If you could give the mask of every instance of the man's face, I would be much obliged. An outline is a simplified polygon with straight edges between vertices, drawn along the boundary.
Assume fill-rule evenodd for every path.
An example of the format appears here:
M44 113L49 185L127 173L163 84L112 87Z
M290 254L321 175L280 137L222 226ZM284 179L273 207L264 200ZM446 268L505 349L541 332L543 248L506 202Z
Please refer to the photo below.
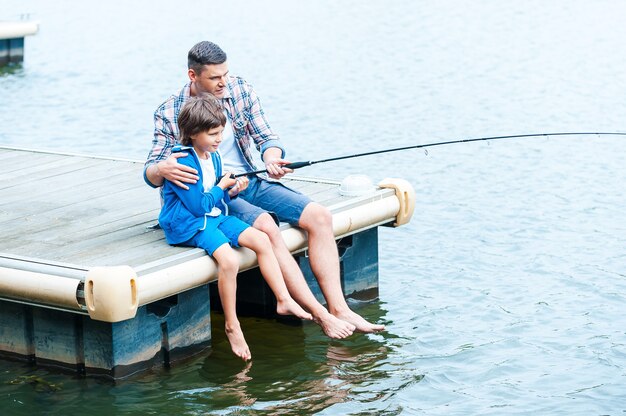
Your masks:
M223 98L226 90L228 67L227 62L219 64L204 65L200 74L190 68L188 72L190 80L196 85L197 93L207 92L205 93L210 93L219 98Z

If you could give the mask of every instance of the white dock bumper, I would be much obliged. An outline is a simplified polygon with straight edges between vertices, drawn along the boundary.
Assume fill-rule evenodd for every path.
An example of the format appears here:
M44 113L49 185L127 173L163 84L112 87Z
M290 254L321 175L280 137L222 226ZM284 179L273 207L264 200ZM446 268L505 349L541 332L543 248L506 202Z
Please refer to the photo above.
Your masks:
M390 188L395 190L396 196L400 205L394 225L396 227L405 224L409 222L414 212L416 199L415 191L409 182L403 179L397 178L385 178L377 185L382 188Z
M39 24L38 22L18 22L0 21L0 39L6 39L23 38L24 36L33 35L38 32Z
M75 310L81 309L76 296L77 290L80 280L51 274L37 272L4 267L0 267L0 295L6 297L29 303L38 303L54 307Z
M117 267L97 267L88 271L85 281L85 301L89 315L92 319L109 322L118 322L135 317L137 311L138 303L136 281L137 277L133 269L128 266L121 266Z

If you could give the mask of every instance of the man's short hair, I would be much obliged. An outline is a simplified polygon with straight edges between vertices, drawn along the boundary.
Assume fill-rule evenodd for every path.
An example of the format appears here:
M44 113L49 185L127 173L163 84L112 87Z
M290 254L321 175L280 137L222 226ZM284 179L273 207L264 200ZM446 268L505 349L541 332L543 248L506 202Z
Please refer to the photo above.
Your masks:
M227 55L219 46L212 42L208 41L201 41L195 45L189 50L188 57L188 68L194 70L197 74L201 73L204 65L212 65L224 63L227 59Z
M226 124L226 117L223 111L223 108L219 100L215 96L205 93L196 97L190 97L181 110L178 117L179 135L181 144L188 146L192 146L192 141L191 136L199 133L208 131L215 128Z

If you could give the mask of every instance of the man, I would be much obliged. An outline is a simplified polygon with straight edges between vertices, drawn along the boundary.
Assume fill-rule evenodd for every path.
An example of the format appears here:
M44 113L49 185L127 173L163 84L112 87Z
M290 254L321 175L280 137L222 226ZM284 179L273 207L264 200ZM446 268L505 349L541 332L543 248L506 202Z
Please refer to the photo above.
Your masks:
M145 164L144 177L147 183L155 188L161 186L166 179L187 190L187 183L194 183L198 180L197 171L177 162L178 157L186 157L186 154L172 154L171 150L178 140L177 118L182 106L189 97L209 93L221 99L227 118L220 149L225 170L237 173L256 170L251 151L251 140L259 152L272 181L256 176L251 176L249 186L229 207L229 213L250 224L268 235L284 276L290 294L304 309L308 310L327 336L338 339L348 337L355 331L370 333L383 330L384 326L370 323L349 309L341 290L339 260L332 227L332 216L326 208L276 181L292 171L283 166L290 162L284 159L285 151L277 135L273 133L266 119L259 100L251 86L243 79L229 75L227 56L219 46L211 42L204 41L193 46L188 55L188 74L190 82L177 93L169 97L155 112L155 130L152 149ZM280 231L273 217L268 212L287 222L299 226L308 233L310 265L328 305L328 310L316 300L307 284L301 271L282 238Z

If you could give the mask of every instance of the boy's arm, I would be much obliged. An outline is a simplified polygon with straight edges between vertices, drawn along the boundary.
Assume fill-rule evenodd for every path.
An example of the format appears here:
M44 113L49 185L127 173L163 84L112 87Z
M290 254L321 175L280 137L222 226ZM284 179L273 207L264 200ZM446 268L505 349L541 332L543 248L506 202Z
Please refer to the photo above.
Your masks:
M206 194L203 190L203 185L199 182L195 184L190 184L187 190L171 184L171 189L174 191L188 211L190 211L194 216L199 217L203 216L207 213L211 212L214 207L223 199L225 199L225 193L219 186L213 186Z
M168 181L169 188L173 190L186 208L190 212L197 217L203 216L208 213L223 200L227 203L229 200L227 193L220 186L214 185L208 192L204 192L204 187L201 181L189 185L188 190L182 188L174 185ZM191 156L188 158L181 159L181 165L194 169L198 168L193 157ZM173 155L175 155L180 152L174 152Z

